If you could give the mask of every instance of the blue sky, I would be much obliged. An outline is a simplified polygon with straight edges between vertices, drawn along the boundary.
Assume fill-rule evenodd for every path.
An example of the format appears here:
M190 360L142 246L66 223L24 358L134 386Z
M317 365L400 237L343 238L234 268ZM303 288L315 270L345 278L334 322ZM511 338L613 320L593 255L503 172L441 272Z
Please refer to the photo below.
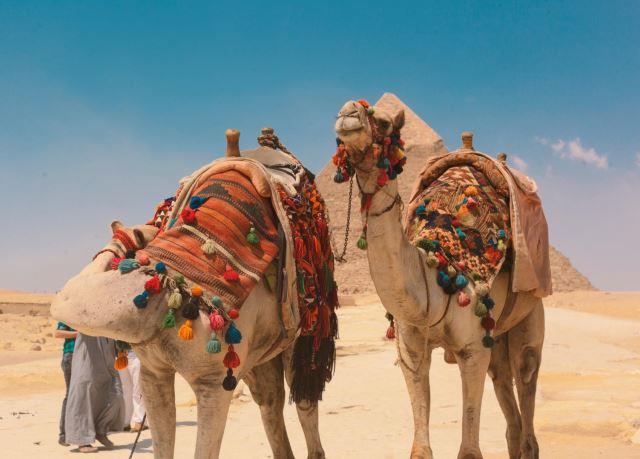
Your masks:
M328 161L334 147L333 118L344 100L364 97L374 102L385 91L396 93L442 136L449 148L457 147L461 130L474 130L477 148L490 153L505 151L539 182L553 242L602 290L639 290L640 166L640 2L603 2L489 2L315 2L309 5L279 2L126 2L0 1L0 188L4 203L0 248L0 288L55 291L109 238L108 224L117 217L130 224L147 219L155 202L174 191L178 179L222 153L225 127L240 128L244 146L252 145L261 126L273 125L285 143L316 172Z

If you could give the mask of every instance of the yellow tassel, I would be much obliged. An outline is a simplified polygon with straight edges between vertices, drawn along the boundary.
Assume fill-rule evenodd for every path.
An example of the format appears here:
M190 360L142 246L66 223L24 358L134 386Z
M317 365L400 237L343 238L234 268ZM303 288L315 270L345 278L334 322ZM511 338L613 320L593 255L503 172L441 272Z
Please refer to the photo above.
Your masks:
M179 332L179 337L183 340L187 341L193 339L193 337L192 320L186 320L184 324L180 327Z
M128 360L127 353L124 351L120 351L114 363L114 368L117 370L124 370L128 365Z

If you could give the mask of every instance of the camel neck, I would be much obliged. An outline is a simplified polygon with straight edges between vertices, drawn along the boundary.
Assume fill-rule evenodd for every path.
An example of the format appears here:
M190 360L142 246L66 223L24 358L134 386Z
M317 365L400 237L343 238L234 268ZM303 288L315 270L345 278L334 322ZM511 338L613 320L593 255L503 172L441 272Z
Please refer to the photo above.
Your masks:
M401 223L401 205L392 205L398 194L397 181L393 180L373 196L367 223L367 249L370 271L377 291L386 309L399 319L418 325L428 325L430 316L439 314L440 311L434 311L429 306L431 292L435 290L435 275L426 267L424 258L420 251L408 241Z

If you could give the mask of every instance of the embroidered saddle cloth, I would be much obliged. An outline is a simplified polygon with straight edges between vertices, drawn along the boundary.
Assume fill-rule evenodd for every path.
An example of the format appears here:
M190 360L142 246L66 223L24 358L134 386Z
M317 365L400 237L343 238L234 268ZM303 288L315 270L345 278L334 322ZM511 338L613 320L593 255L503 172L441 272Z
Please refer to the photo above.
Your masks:
M490 286L506 259L507 251L511 243L511 235L508 198L504 194L504 190L490 181L486 172L488 168L477 165L454 164L447 168L442 168L439 174L433 174L422 190L410 204L409 223L406 230L412 243L423 248L427 251L433 266L439 266L438 282L447 293L452 294L466 285L466 279L484 282Z

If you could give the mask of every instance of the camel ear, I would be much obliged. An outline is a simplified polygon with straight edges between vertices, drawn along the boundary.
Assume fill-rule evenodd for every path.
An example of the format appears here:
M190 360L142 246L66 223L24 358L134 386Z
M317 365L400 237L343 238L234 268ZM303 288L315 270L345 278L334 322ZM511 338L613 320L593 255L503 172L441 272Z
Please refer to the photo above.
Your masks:
M138 248L142 248L145 247L146 243L145 239L144 234L141 230L136 228L137 229L133 229L133 233L135 238L136 244Z
M393 122L394 130L399 132L404 125L405 123L405 113L403 109L402 109L397 112L393 118Z
M124 227L123 223L117 220L116 220L111 223L111 228L113 233L114 233L118 230L123 228Z

